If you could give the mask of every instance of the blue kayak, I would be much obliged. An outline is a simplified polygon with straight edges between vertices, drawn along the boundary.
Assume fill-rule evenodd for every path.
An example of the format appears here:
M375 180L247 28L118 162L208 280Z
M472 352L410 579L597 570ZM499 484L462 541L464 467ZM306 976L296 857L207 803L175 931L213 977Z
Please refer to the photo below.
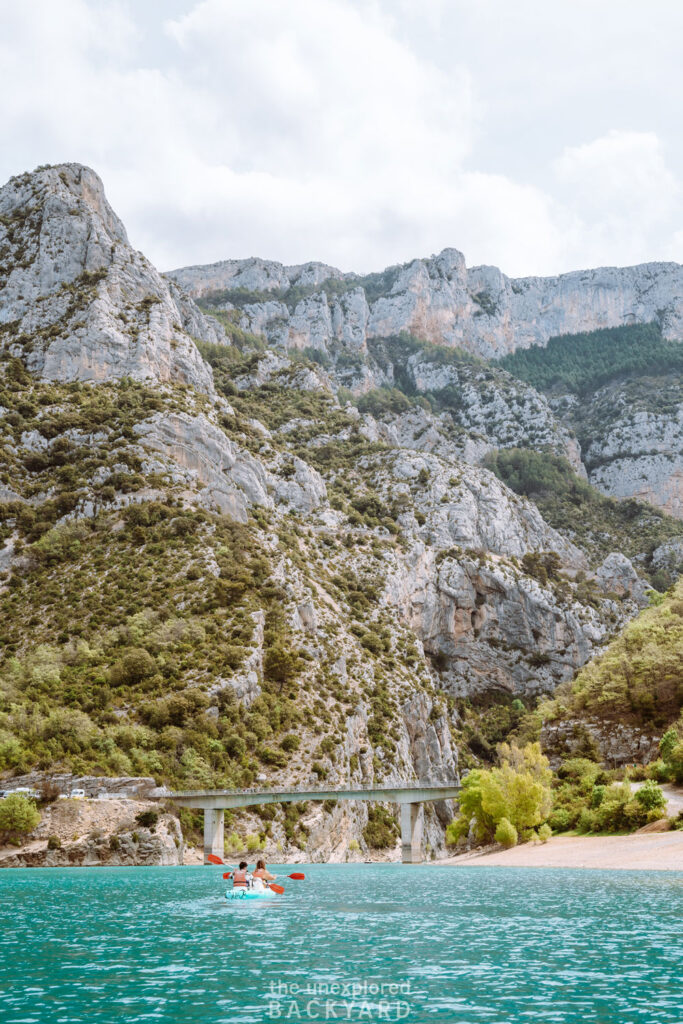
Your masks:
M249 890L241 888L234 888L226 891L225 896L226 900L230 901L237 900L248 900L271 899L276 898L279 894L269 889L259 890Z

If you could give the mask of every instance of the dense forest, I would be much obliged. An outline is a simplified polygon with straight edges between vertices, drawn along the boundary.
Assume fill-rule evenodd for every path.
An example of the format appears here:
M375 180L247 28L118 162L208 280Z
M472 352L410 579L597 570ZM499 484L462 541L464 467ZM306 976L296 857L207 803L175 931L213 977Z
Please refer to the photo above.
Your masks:
M499 360L498 364L516 377L542 391L565 390L581 395L593 391L614 378L636 374L680 373L683 369L683 344L664 340L658 324L630 325L550 338L546 347L535 346L515 351Z

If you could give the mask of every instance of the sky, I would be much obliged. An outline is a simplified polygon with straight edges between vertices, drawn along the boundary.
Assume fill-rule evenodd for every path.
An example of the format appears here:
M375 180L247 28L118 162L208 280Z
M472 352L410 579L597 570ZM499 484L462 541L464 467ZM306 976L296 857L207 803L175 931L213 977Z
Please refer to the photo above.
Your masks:
M314 259L363 273L455 246L471 265L494 264L513 276L544 275L595 266L683 259L683 136L681 132L683 3L672 0L408 0L0 0L0 180L47 162L77 161L95 168L132 241L161 269L255 255L292 264Z

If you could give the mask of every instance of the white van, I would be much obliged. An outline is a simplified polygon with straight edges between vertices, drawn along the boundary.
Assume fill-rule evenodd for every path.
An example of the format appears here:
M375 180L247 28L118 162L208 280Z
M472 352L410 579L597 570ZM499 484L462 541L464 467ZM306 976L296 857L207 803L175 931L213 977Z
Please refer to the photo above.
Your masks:
M85 790L81 788L75 788L70 791L69 797L72 799L85 799L86 795Z

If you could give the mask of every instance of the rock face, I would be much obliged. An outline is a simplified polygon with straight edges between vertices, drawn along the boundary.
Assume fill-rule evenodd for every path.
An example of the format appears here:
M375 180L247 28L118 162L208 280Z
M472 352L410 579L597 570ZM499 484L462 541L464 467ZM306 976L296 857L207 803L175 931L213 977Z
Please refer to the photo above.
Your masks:
M571 720L544 723L541 736L542 747L549 753L551 765L555 768L564 757L581 756L580 746L586 734L595 742L601 758L608 767L615 768L630 764L647 764L657 759L660 735L629 724L608 722L599 719Z
M0 867L107 866L167 866L183 864L184 842L178 820L175 816L161 812L156 803L110 799L105 801L81 800L59 800L43 808L41 821L22 848L0 850ZM151 825L144 826L135 817L149 811L157 817Z
M174 414L160 414L136 426L135 430L144 446L166 457L172 466L186 473L189 481L196 481L202 489L199 494L199 501L209 507L217 507L223 512L241 521L246 521L248 507L255 505L270 507L273 503L268 494L269 477L262 464L247 453L238 449L205 415L191 416L186 413Z
M199 297L216 291L242 289L246 291L285 291L294 286L316 286L330 279L342 279L344 275L337 269L322 263L314 262L299 265L285 266L277 262L254 258L242 260L227 260L208 265L192 266L169 272L166 276L175 279L187 293Z
M680 382L656 379L641 386L638 394L633 394L634 386L628 383L623 387L613 385L599 390L583 411L579 427L586 435L584 457L591 483L604 492L618 498L636 498L661 508L676 518L683 518L683 407L680 403Z
M160 276L148 261L130 247L124 228L106 200L101 181L93 171L78 164L63 164L13 178L0 191L0 340L3 349L24 357L30 370L43 377L56 380L103 380L125 376L140 380L179 381L205 392L212 390L212 377L189 334L214 342L224 339L222 328L206 319L194 304Z
M464 256L455 249L444 249L438 256L422 259L363 278L316 263L291 268L263 260L227 261L209 266L181 268L168 274L196 298L223 291L222 307L234 309L235 290L272 292L277 301L256 300L243 306L240 323L244 328L266 336L270 343L281 347L331 348L340 343L345 347L360 349L368 339L392 336L405 331L428 341L459 347L486 357L494 357L535 344L544 345L550 337L637 322L660 321L666 338L683 338L683 267L674 263L655 263L623 268L600 268L545 278L510 279L494 266L466 267ZM326 281L335 283L335 288L315 289ZM305 285L310 293L299 299L301 287ZM348 295L340 295L342 284L348 288Z
M419 395L431 395L445 407L456 431L450 430L448 444L469 462L480 462L487 453L497 448L528 447L564 456L579 475L585 476L580 447L574 435L555 414L546 399L533 388L496 369L466 364L448 365L427 351L413 354L402 364L382 362L389 384L400 378L405 387ZM418 432L418 443L423 444L424 433Z
M441 683L455 695L471 695L495 688L522 695L552 691L558 683L571 677L608 633L601 616L573 601L570 591L562 594L521 572L517 560L528 552L555 550L570 575L587 566L585 556L546 524L531 504L511 494L492 474L469 466L465 476L462 465L433 455L402 452L388 459L377 483L401 496L407 483L427 479L414 497L426 520L421 526L407 517L403 524L411 543L387 578L386 599L419 636L427 652L441 668Z
M597 570L596 574L597 582L605 592L616 594L619 598L630 597L635 598L643 607L647 602L646 592L648 588L643 580L639 578L631 561L624 554L617 552L612 552L604 560Z

